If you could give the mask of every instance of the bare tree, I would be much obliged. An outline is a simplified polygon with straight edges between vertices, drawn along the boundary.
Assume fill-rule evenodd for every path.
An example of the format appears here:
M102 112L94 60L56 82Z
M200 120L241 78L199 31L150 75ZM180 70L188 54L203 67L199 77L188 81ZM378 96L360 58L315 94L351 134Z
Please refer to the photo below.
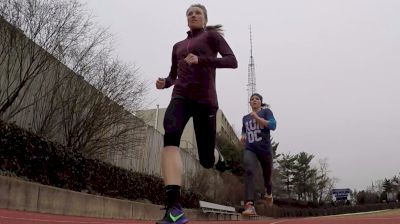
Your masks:
M5 21L2 20L1 45L1 49L0 62L4 72L2 76L2 95L0 103L0 114L3 120L8 120L31 105L33 101L29 101L24 100L26 95L32 93L31 86L38 76L47 72L59 61L69 66L75 72L79 73L83 71L88 67L90 59L101 52L100 48L102 44L106 43L108 36L105 30L100 28L96 28L91 21L91 17L83 13L81 4L75 1L26 0L28 1L10 0L5 0L0 3L0 15Z
M330 194L331 188L332 183L333 185L333 179L329 177L328 173L329 174L330 173L329 166L327 158L323 159L321 159L318 161L319 165L317 177L317 182L318 200L320 203L323 199L327 198L327 195Z
M325 199L323 200L328 201L332 201L332 195L331 193L334 188L335 188L335 184L339 182L339 179L337 177L334 177L330 178L330 179L327 184L327 187L326 191L328 192L330 192L325 195Z
M124 149L142 140L143 136L138 139L131 136L141 136L133 133L139 128L143 127L143 123L130 114L140 108L145 94L145 83L140 80L137 69L111 57L113 50L111 37L104 28L99 27L93 22L91 17L77 0L62 0L58 1L46 0L5 0L0 2L0 66L1 70L0 83L0 118L7 121L14 121L24 117L28 117L24 125L38 133L57 140L74 149L79 149L90 155L107 152L107 148Z
M63 128L63 132L66 140L65 144L70 147L75 149L79 149L89 155L99 154L105 154L110 147L119 152L123 152L129 147L131 148L140 145L144 139L142 135L136 131L145 126L144 122L133 116L131 112L139 108L142 98L137 96L144 93L144 84L136 79L135 70L130 69L116 61L109 62L104 61L97 72L98 76L93 79L94 87L87 84L81 80L72 80L64 85L62 91L59 96L61 105L60 110L62 117L60 124Z
M22 36L18 30L8 25L2 19L0 29L0 67L2 72L0 78L0 117L7 121L30 105L22 100L29 93L28 89L30 88L33 81L38 75L48 70L50 66L49 60L49 55L43 54L37 46Z

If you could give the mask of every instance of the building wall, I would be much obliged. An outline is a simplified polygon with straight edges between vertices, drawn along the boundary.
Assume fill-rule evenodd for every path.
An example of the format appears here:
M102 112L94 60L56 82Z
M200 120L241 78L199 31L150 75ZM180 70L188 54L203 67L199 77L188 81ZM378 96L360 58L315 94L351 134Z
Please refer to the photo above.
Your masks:
M160 108L156 109L152 109L139 111L135 114L149 125L155 127L161 134L165 133L163 126L163 121L165 114L166 108ZM232 143L234 144L238 144L239 140L233 128L225 116L222 110L218 110L217 115L217 120L216 125L217 129L217 133L222 135ZM192 118L191 117L186 125L181 138L180 148L188 149L188 153L192 153L198 157L196 139L193 124Z
M165 131L163 127L163 122L166 110L166 108L159 108L157 109L152 109L139 111L136 113L136 117L137 116L143 120L147 125L151 126L157 130L157 131L163 135L164 135ZM187 150L188 152L192 154L198 158L197 148L197 144L194 132L193 123L193 121L191 117L190 119L186 125L181 138L180 148L188 149Z
M239 140L237 135L234 129L227 119L222 110L218 110L217 117L217 133L221 134L223 136L227 139L233 144L239 144Z

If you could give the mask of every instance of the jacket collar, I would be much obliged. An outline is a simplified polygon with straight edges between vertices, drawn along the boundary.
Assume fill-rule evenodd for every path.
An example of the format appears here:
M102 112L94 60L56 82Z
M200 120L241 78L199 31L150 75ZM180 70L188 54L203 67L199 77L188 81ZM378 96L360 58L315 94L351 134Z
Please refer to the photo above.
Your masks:
M203 28L200 29L192 30L187 31L188 37L194 37L204 32L206 30Z

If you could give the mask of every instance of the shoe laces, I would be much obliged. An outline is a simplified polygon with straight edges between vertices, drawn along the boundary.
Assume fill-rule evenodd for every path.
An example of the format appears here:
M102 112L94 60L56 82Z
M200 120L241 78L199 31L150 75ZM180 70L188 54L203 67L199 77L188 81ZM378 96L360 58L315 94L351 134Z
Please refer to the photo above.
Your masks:
M253 207L254 207L253 202L247 202L245 205L245 209L247 209Z

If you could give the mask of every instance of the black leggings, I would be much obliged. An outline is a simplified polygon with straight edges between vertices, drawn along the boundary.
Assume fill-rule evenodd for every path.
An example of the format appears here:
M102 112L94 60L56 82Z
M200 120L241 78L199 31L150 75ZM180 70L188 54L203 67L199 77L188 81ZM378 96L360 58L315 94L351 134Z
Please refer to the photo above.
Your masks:
M188 120L193 116L193 122L196 138L200 164L205 168L212 168L215 162L214 153L216 133L216 115L218 108L203 104L201 104L191 100L180 98L173 98L170 103L165 113L163 125L165 130L164 141L164 146L175 146L179 148L181 136Z

